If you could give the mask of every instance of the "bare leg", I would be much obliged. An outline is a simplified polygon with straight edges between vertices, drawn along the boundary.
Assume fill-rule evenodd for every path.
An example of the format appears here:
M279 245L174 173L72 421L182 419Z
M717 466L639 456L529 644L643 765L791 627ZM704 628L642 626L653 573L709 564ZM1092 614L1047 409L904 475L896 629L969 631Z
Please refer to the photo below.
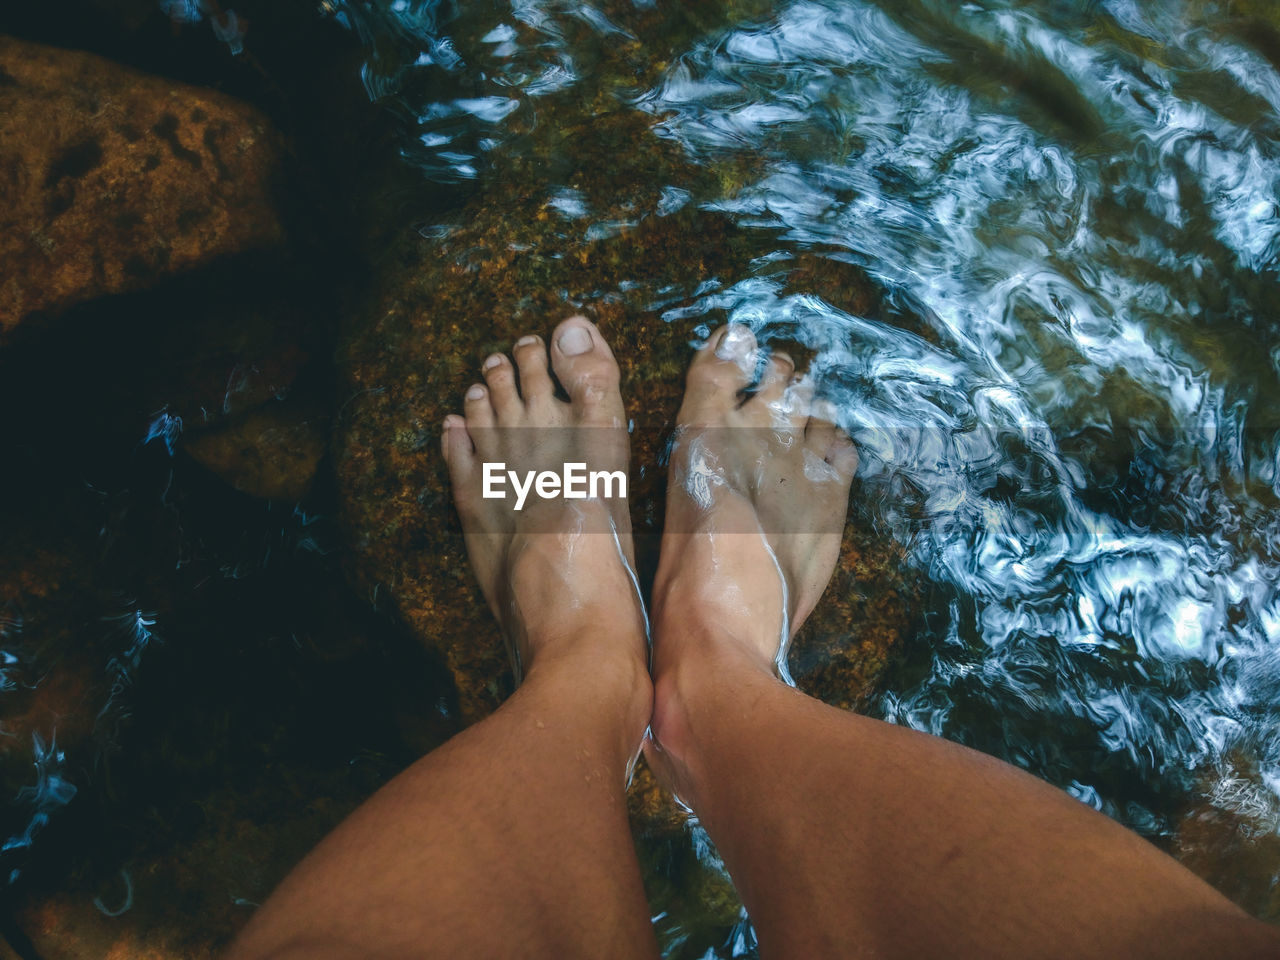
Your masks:
M667 525L654 597L655 767L693 807L721 852L756 926L763 955L779 957L1187 957L1280 955L1278 931L1252 919L1154 847L1074 799L1008 765L946 741L833 709L786 686L772 675L785 609L792 633L818 600L839 548L821 511L834 511L838 531L856 458L848 441L825 420L808 418L802 387L787 386L790 363L771 360L759 395L740 403L755 345L748 332L733 328L739 336L722 341L724 330L694 359L679 423L687 425L673 457ZM773 427L781 439L766 459L738 438L760 445L761 427ZM708 463L719 480L707 484Z
M506 356L485 361L486 387L474 386L467 393L466 416L447 419L443 442L473 568L520 657L525 682L496 713L414 764L361 807L302 862L264 905L231 950L231 958L537 958L656 957L657 951L626 816L623 780L649 720L652 699L642 612L629 571L630 537L624 500L547 501L515 514L511 501L481 499L481 463L501 460L512 470L559 469L564 462L584 462L594 469L627 470L627 440L615 361L593 325L578 317L558 327L550 353L552 366L572 402L556 400L543 341L524 337L513 350L520 381Z

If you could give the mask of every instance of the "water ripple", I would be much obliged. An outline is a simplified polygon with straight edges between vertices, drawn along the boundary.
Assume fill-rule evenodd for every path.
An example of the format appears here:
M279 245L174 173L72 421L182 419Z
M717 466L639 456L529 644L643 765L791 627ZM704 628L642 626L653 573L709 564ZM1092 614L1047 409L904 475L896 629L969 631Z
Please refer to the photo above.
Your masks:
M931 631L880 707L887 719L956 738L1018 762L1148 833L1166 833L1189 796L1274 831L1280 802L1280 589L1280 397L1273 303L1280 243L1280 74L1251 38L1250 15L1195 0L1154 5L1118 0L1097 3L792 0L687 41L637 85L614 83L616 109L638 111L697 168L733 167L717 193L691 182L654 184L658 216L693 203L777 244L746 276L711 278L695 291L654 284L653 311L697 331L713 312L812 347L820 379L862 452L861 487L873 522L902 541L936 592ZM428 4L407 5L392 33L412 36L440 73L470 77L465 94L444 79L415 106L419 165L437 180L483 175L482 144L535 136L543 95L597 83L573 31L618 44L640 35L625 6L521 1L445 24ZM855 266L872 278L887 309L864 317L781 280L786 264L803 253ZM548 202L559 217L580 223L588 241L633 224L598 216L573 184L550 184ZM411 64L374 55L374 94L404 83ZM447 27L456 63L436 56Z

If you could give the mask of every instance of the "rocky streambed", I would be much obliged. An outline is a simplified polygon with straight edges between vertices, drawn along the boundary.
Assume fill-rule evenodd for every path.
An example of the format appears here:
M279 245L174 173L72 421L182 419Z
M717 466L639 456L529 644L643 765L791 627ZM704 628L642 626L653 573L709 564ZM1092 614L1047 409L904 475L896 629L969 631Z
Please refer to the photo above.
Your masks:
M605 5L536 27L576 56L577 87L551 68L535 115L482 95L494 77L450 77L440 97L506 123L486 144L482 178L436 177L442 108L413 109L431 88L404 64L449 65L450 48L404 32L390 4L359 8L390 20L351 21L336 4L245 2L233 21L219 5L77 0L60 15L34 6L0 15L0 401L0 771L4 942L19 957L213 957L301 855L400 768L498 706L513 684L502 641L470 575L438 448L439 427L488 354L578 311L598 322L620 360L633 444L632 506L642 584L652 577L663 513L663 458L693 341L734 307L731 287L802 299L902 337L917 358L947 349L939 319L835 242L788 241L786 226L729 203L766 177L778 141L802 159L840 136L750 141L759 117L797 119L782 108L717 112L708 137L737 147L697 159L667 121L714 86L691 82L680 52L771 11L769 4ZM896 673L919 671L938 620L980 618L911 556L922 493L906 478L896 527L854 487L838 570L822 604L791 649L791 670L802 688L845 709L866 709ZM633 828L668 956L750 953L739 903L698 828L640 766L629 794ZM1256 913L1273 917L1277 857L1262 807L1249 816L1170 796L1165 845ZM1007 112L1050 106L1063 124L1092 114L988 44L977 61L1014 74ZM735 52L784 98L818 97L812 113L837 119L841 108L759 66L784 55L749 31ZM515 28L463 22L460 28L519 62ZM812 355L797 324L764 323L760 332L808 362ZM1254 753L1223 759L1223 782L1258 782ZM667 107L637 109L634 92L666 83ZM1013 503L1020 480L993 480L992 503ZM826 199L832 219L858 192L841 185ZM915 219L866 207L897 230ZM1073 727L1064 751L1093 749Z
M307 139L243 100L85 52L5 37L0 40L0 165L6 185L0 356L8 404L5 518L0 546L0 626L4 640L3 739L11 945L21 956L212 956L300 854L401 765L496 707L512 686L501 639L471 580L437 451L438 426L487 353L576 309L593 316L617 346L634 430L638 491L633 504L644 571L651 575L662 512L661 449L679 398L691 337L649 305L656 283L738 273L764 248L725 219L690 209L665 214L657 191L614 187L601 160L627 158L627 180L655 182L678 155L625 115L573 135L582 187L632 225L587 246L538 192L537 157L519 160L523 192L473 196L452 215L459 227L443 239L365 222L346 274L324 276L313 262L305 185ZM909 626L916 587L904 582L898 549L852 523L832 594L792 656L801 684L846 707L862 703ZM691 855L684 815L641 768L630 793L636 833L655 878L654 894L718 937L739 918L733 893ZM874 298L865 277L811 257L782 268L862 311ZM398 160L389 149L382 166L394 188L354 183L349 203L394 203Z

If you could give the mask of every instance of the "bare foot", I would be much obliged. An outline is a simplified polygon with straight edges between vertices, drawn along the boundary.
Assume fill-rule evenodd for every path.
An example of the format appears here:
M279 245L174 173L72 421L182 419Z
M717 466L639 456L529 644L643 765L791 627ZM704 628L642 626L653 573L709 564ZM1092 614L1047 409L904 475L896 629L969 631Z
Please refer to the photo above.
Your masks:
M671 677L693 652L703 665L712 665L721 657L745 658L761 670L771 670L789 681L785 661L788 643L820 599L836 563L857 456L851 440L834 424L831 404L813 398L812 384L795 376L794 364L786 355L774 354L764 366L756 392L747 395L762 357L749 327L732 325L716 331L691 363L669 474L667 516L654 592L654 672L658 701L654 727L659 739L674 703L664 703L663 676ZM669 700L675 698L679 685L668 683Z
M623 664L648 687L646 622L633 571L633 550L627 500L619 494L616 474L628 471L628 439L617 364L607 343L588 320L578 316L562 322L553 333L550 351L539 336L518 339L511 358L495 353L483 361L484 384L472 384L465 396L465 417L450 414L445 420L442 444L472 568L510 646L517 677L532 675L537 661L584 653L603 662ZM585 498L541 497L530 487L518 509L517 483L543 471L561 475L571 463L585 464L585 470L612 475L612 497L606 497L603 483ZM504 498L485 498L486 463L505 466L491 468L490 492L503 492ZM555 397L556 380L570 397L567 403Z

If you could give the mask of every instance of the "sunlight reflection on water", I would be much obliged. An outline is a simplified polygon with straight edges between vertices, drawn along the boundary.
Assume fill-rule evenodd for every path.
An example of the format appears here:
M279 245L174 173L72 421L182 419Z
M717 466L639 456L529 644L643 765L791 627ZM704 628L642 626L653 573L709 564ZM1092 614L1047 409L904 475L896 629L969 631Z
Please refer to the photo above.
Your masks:
M751 272L665 296L663 320L694 328L713 311L814 348L822 381L861 450L864 507L875 524L901 541L934 588L929 630L879 707L886 719L952 737L1017 762L1149 834L1168 834L1194 796L1275 833L1280 804L1280 591L1278 358L1271 304L1280 245L1280 75L1249 32L1280 27L1207 3L877 3L797 0L751 6L750 18L694 36L651 72L617 81L611 109L640 111L695 164L751 169L714 196L690 183L655 183L656 206L625 222L603 221L571 184L551 184L547 201L562 218L583 223L585 241L694 203L776 238L778 253ZM486 153L540 135L538 99L576 89L588 118L600 82L580 32L614 44L635 36L627 17L650 6L514 0L445 17L439 4L399 2L345 10L372 50L364 80L375 98L401 98L417 120L408 156L440 182L484 177ZM916 330L857 315L780 281L771 263L805 251L862 268L887 302L920 321Z

